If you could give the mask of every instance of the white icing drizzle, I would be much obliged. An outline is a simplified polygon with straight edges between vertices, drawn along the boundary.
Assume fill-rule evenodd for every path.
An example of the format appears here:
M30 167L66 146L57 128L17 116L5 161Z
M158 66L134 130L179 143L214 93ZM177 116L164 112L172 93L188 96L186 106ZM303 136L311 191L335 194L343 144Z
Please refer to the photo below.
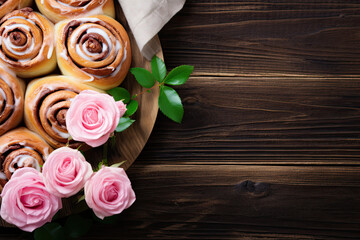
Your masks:
M26 162L30 162L33 168L34 168L38 171L42 170L41 169L40 166L38 162L34 157L27 155L19 155L15 157L10 164L9 169L9 170L11 173L15 172L16 169L12 166L16 163L19 168L24 167L24 163Z
M8 20L13 19L23 19L33 24L34 25L36 25L34 21L31 20L21 16L16 16L8 18Z
M111 41L108 35L104 30L97 28L90 28L85 32L90 33L95 33L100 35L105 38L106 41L111 51Z
M13 109L19 104L18 99L15 98L15 106L14 104L12 105L8 104L7 100L6 95L2 88L0 88L0 94L1 94L3 98L5 103L6 103L6 105L12 109Z
M21 98L22 97L19 96L15 97L15 108L19 105Z
M117 53L118 52L119 52L120 49L121 51L121 47L122 47L119 41L117 39L116 41L116 48L115 48ZM126 49L125 48L125 50L126 50Z
M66 3L59 1L56 2L59 3L61 5L75 9L76 8ZM82 6L81 8L83 8Z
M108 49L108 45L107 45L103 43L102 46L103 51L106 51Z
M0 172L0 179L2 179L6 180L7 179L6 175L2 172Z
M120 70L123 63L126 60L127 56L127 52L126 47L127 49L127 43L125 43L124 54L124 55L121 62L120 63L116 68L116 70L110 74L106 76L92 75L90 75L84 71L84 73L88 75L88 76L92 76L92 79L90 80L84 80L84 82L90 82L94 80L94 76L98 78L110 77L108 76L112 77L116 75L117 75Z
M52 125L52 130L55 132L61 137L65 139L67 139L71 136L67 133L65 133L60 131L53 126Z
M46 160L46 159L49 154L49 148L47 147L43 149L44 154L43 159Z
M58 85L50 85L50 84L46 86L46 90L47 89L51 91L53 91L59 87Z
M5 30L12 30L16 28L23 28L27 30L28 31L30 31L30 27L24 24L13 24L9 26L5 26Z
M95 22L102 21L100 19L96 18L80 18L82 19L77 19L81 22Z
M80 10L84 13L81 13L77 16L81 15L85 15L86 14L88 16L101 14L105 13L103 11L103 5L107 2L104 0L98 0L97 4L98 6L90 10L87 8L93 4L87 4L84 6L76 7L78 6L72 6L59 0L57 0L56 3L56 4L51 5L52 8L60 10L61 14L65 14L73 12L75 10L81 9ZM41 4L44 5L44 0L41 0Z
M83 82L90 82L94 81L94 76L84 71L82 72L84 73L91 78L88 79L86 80L83 80Z
M67 52L66 49L62 49L64 50L60 53L60 56L66 60L68 60Z
M125 61L127 57L127 49L126 51L127 47L127 41L125 44L124 52L124 56L123 56L122 60L116 69L112 74L110 74L111 77L116 75L120 70L123 63ZM120 48L121 46L119 42Z
M18 46L13 45L9 39L9 37L8 37L4 39L3 40L4 44L7 45L9 50L14 54L18 56L20 56L26 54L27 54L32 51L35 45L34 39L32 37L31 41L31 45L23 51L22 52L18 52L13 49L21 48Z
M26 58L28 59L22 59L16 60L19 62L27 62L33 60L30 58Z
M47 55L47 59L50 59L52 55L54 49L54 45L51 43L50 47L49 45L49 50Z
M79 44L76 44L76 51L78 55L82 58L86 60L92 61L92 59L83 53L80 49Z
M64 9L72 8L74 8L65 3L58 1L55 2L58 4L51 4L51 7L55 9L59 9L62 15L63 14L71 13L71 9L67 10ZM45 0L41 0L43 1Z
M85 46L84 47L84 43L82 46L84 51L87 55L94 56L95 56L99 53L93 53L89 52ZM108 45L103 43L102 44L102 52L104 52L108 49ZM107 58L108 56L110 52L110 50L106 56Z
M45 48L46 44L43 42L41 46L40 50L36 57L39 58L37 57L41 57L42 60L43 56L43 52ZM50 49L49 50L50 52Z

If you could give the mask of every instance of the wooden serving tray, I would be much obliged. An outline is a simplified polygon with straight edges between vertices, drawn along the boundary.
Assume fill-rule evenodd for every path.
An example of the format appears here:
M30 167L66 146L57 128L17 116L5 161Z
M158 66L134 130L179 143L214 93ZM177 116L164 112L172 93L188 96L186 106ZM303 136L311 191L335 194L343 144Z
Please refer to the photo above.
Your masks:
M139 107L136 113L132 118L136 120L135 123L126 130L124 132L116 134L116 144L115 148L109 148L109 165L120 162L126 161L122 166L125 170L129 168L139 155L146 143L154 126L158 111L158 105L159 89L154 87L151 91L141 95L136 98L139 104ZM151 62L147 60L142 56L121 9L117 1L115 1L117 19L125 28L128 32L131 44L132 54L132 60L131 67L141 67L151 71ZM131 73L129 73L127 77L120 86L125 88L133 95L141 92L146 89L139 85ZM101 160L103 155L102 151L102 147L88 150L85 154L87 160L93 164L93 166L97 165ZM163 53L161 49L157 55L157 56L163 59ZM156 40L160 42L158 37L156 35Z
M128 129L121 133L116 134L116 146L109 146L108 157L109 165L125 161L121 167L126 170L132 165L143 149L150 135L156 120L158 109L158 103L159 89L155 87L150 93L148 92L137 97L136 100L140 103L137 111L132 118L136 120ZM132 55L132 60L131 67L142 67L151 70L151 63L142 56L121 9L117 1L115 0L117 19L124 27L127 31L130 39ZM71 213L83 211L86 207L84 202L77 204L78 195L67 199L63 199L63 207L59 213L59 217L70 215ZM132 95L146 90L137 83L132 74L129 73L127 77L121 85L123 87L127 89ZM95 167L96 167L103 157L103 147L98 147L85 152L86 159ZM11 225L0 219L0 226L7 227L16 227ZM163 59L163 53L161 49L157 55L157 56ZM155 40L159 41L157 35ZM60 72L56 69L56 73ZM35 7L34 10L38 11Z

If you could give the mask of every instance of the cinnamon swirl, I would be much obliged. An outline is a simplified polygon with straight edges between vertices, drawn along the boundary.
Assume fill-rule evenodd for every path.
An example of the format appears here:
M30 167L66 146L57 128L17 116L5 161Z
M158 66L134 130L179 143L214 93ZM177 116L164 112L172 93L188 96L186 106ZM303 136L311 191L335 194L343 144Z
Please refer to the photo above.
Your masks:
M0 135L15 127L19 124L22 119L23 115L24 103L24 93L25 85L23 81L10 74L9 71L2 67L0 67Z
M3 187L17 169L24 167L32 167L39 171L40 171L43 164L52 150L52 148L40 137L36 134L32 132L24 127L20 127L9 132L0 137L0 158L1 162L0 179L0 186Z
M0 22L0 61L16 73L20 77L29 78L46 74L54 70L56 66L56 56L54 48L54 38L53 34L54 28L52 23L40 14L35 12L30 8L25 8L11 12L2 18Z
M35 0L36 4L42 14L43 14L53 22L55 23L60 21L77 17L81 17L93 15L98 14L103 14L115 18L115 9L113 0Z
M102 89L106 90L120 85L126 76L130 66L131 60L131 52L129 38L125 30L120 23L109 17L102 15L98 15L89 17L63 21L55 24L56 45L58 64L62 74L76 77L80 82Z
M49 76L30 82L27 88L25 96L25 123L27 127L42 136L49 144L55 148L65 146L68 141L70 136L67 131L66 124L66 114L69 107L70 107L71 101L77 94L84 90L89 89L95 90L94 88L74 81L74 78L65 76ZM71 140L69 146L75 148L79 147L82 143Z

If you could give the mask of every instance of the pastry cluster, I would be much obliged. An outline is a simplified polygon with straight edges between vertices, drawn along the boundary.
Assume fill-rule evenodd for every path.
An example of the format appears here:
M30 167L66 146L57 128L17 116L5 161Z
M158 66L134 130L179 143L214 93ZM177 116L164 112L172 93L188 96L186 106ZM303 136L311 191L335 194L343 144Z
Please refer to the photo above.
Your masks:
M131 53L129 37L121 24L114 19L115 13L113 0L36 0L36 5L41 13L37 12L30 8L32 0L5 0L0 3L0 156L1 160L0 173L0 191L16 169L30 166L40 171L44 162L53 149L68 145L73 148L78 148L81 144L83 150L90 147L71 139L66 126L66 114L74 97L84 90L90 90L101 92L120 85L126 76L131 65ZM18 127L23 121L25 126Z

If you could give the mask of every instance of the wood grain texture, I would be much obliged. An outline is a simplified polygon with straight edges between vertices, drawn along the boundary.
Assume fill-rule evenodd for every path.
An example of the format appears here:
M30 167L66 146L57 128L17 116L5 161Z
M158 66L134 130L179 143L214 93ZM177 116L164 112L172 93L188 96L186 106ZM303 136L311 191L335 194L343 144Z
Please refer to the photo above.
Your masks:
M277 74L310 74L360 75L360 43L359 39L360 23L360 3L356 1L329 0L295 1L282 0L278 1L265 1L261 0L245 1L230 1L188 0L186 6L166 27L161 33L160 38L166 45L165 57L172 67L183 63L195 65L196 72L217 74L222 73Z
M355 239L360 238L360 209L359 205L360 197L360 167L345 167L275 166L206 165L201 167L183 164L175 165L143 165L136 162L128 171L137 195L137 202L121 216L117 224L117 231L111 230L112 226L103 225L95 226L89 235L85 239L118 239L121 235L121 239L264 239L333 239L333 237Z
M188 0L183 9L159 33L168 70L182 64L195 64L195 72L186 84L175 88L184 100L185 113L182 125L171 122L160 113L149 141L133 166L127 170L137 196L135 204L121 215L116 225L95 225L85 239L360 239L360 180L359 175L360 123L360 2L353 0L275 0L232 1L222 0ZM1 231L0 236L14 239L25 238L18 230Z
M185 113L182 125L178 125L166 120L161 116L155 128L152 140L147 144L144 154L147 162L170 164L178 164L178 161L189 164L286 164L359 164L360 148L360 83L356 78L288 76L216 76L211 77L194 74L187 84L178 89L184 100Z

